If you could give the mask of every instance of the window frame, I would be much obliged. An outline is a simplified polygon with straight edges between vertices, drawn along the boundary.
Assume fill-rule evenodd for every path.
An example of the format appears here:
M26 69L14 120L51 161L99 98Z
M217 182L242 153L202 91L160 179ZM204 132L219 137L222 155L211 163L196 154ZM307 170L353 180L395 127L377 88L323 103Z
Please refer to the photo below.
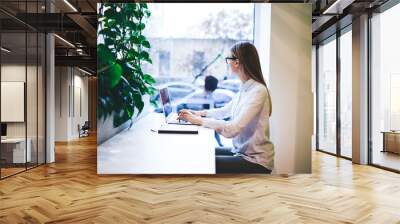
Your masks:
M340 87L341 83L341 71L340 62L341 58L340 51L340 40L341 36L348 32L352 32L352 22L324 39L320 40L316 45L316 53L315 51L316 59L316 68L315 72L316 76L316 121L316 151L322 152L327 154L346 159L351 161L352 158L342 155L341 151L341 107L340 109L341 102L341 91ZM319 143L319 136L320 132L319 127L319 113L320 109L319 100L320 96L319 95L319 83L320 85L319 64L320 58L319 53L319 49L320 45L328 43L332 41L336 41L336 102L336 152L334 153L328 151L320 148Z
M24 168L19 171L6 175L2 174L2 168L0 165L0 181L27 171L38 167L47 164L47 103L47 56L48 33L33 27L17 18L13 14L2 8L0 3L0 10L10 18L18 22L22 23L23 29L15 31L5 31L0 29L0 47L2 44L2 35L7 33L24 35L24 49L22 50L25 54L21 58L25 61L24 66L25 77L24 98L24 133L23 138L25 143L24 147L25 153L25 161ZM28 146L28 126L29 122L28 113L28 100L27 96L28 74L28 38L29 40L28 34L32 34L37 39L33 43L37 45L34 49L36 54L36 58L32 64L36 67L35 72L30 73L36 75L36 89L35 93L36 101L36 123L34 120L31 125L36 125L36 135L31 138L36 140L36 161L28 166L27 150ZM41 75L43 84L42 101L43 117L39 117L39 107L39 64L40 52L44 54L40 56L43 61ZM42 148L43 155L41 155L42 163L39 159L39 119L44 126L42 134L43 134L43 143ZM1 72L3 66L2 53L0 53L0 83L2 79ZM46 3L43 1L35 1L32 3L36 3L36 12L32 13L39 13L39 2ZM23 6L25 11L21 13L26 17L28 13L27 3ZM2 147L0 144L0 158L2 151ZM46 7L45 12L48 12L48 7ZM41 50L39 46L40 42L42 48ZM32 149L31 155L35 153ZM1 111L1 104L0 109Z

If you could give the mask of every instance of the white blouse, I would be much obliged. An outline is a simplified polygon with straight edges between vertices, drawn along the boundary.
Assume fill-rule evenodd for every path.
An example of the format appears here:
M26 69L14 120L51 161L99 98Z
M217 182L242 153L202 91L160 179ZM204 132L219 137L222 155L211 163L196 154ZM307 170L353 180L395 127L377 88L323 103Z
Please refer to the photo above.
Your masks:
M267 88L263 85L251 79L241 85L240 92L227 104L221 108L207 110L207 116L203 120L203 126L214 129L223 136L229 138L233 138L233 148L231 151L237 156L241 156L248 161L259 164L271 170L274 168L274 147L270 139L269 125L270 99ZM229 121L222 120L229 117Z

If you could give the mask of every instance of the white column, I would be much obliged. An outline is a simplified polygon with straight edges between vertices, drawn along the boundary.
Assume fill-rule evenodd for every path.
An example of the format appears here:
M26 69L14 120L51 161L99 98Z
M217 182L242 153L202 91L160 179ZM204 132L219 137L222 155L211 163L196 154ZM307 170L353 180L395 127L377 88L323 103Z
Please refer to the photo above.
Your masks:
M54 143L55 125L55 74L54 70L55 64L55 57L54 50L55 46L54 41L54 34L47 34L46 39L46 59L47 63L46 72L46 127L46 163L51 163L55 161L55 147Z
M254 30L254 44L256 47L259 54L260 61L263 74L265 79L268 85L269 80L270 64L270 53L271 19L271 3L255 3L254 24L255 29Z
M363 164L367 164L368 160L368 111L368 38L367 40L368 32L368 15L363 15L354 19L352 25L352 65L353 63L352 70L353 75L352 82L352 93L353 97L352 102L352 159L354 163Z
M271 32L269 86L272 98L271 139L275 146L275 169L278 174L311 173L311 157L313 126L313 105L312 84L311 55L312 51L311 10L311 4L286 3L284 4L271 4Z
M54 34L50 33L46 35L46 97L46 163L50 163L55 162L55 146L54 142L55 130L55 45ZM46 1L46 12L54 12L54 6L50 1Z

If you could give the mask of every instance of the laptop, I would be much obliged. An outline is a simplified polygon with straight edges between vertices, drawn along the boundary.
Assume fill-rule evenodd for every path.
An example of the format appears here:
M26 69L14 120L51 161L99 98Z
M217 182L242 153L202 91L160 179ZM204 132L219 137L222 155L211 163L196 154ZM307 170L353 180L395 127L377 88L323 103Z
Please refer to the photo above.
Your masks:
M170 100L169 94L167 88L163 88L161 89L160 90L160 97L163 108L163 112L165 117L165 124L162 124L158 130L158 133L175 134L198 134L198 129L197 125L194 125L188 122L180 120L177 120L178 116L177 114L172 112L172 106Z
M170 99L169 93L168 92L168 88L163 88L159 90L160 94L160 97L162 105L166 123L169 124L188 125L192 125L191 123L183 120L178 120L178 114L172 111L172 105Z

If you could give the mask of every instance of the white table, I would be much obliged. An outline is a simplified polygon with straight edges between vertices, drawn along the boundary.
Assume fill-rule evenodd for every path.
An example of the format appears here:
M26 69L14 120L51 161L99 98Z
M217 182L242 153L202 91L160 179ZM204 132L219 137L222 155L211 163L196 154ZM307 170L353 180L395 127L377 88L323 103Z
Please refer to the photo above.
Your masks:
M31 162L31 145L32 143L30 138L27 138L26 142L27 142L26 152L25 149L25 138L8 138L4 139L1 139L1 143L3 146L13 146L13 154L12 152L13 158L12 163L20 163Z
M97 169L98 174L215 174L215 148L214 131L210 129L199 127L199 134L159 134L150 129L156 130L164 122L164 118L162 114L154 113L150 113L135 123L130 130L125 130L102 144L98 146Z

